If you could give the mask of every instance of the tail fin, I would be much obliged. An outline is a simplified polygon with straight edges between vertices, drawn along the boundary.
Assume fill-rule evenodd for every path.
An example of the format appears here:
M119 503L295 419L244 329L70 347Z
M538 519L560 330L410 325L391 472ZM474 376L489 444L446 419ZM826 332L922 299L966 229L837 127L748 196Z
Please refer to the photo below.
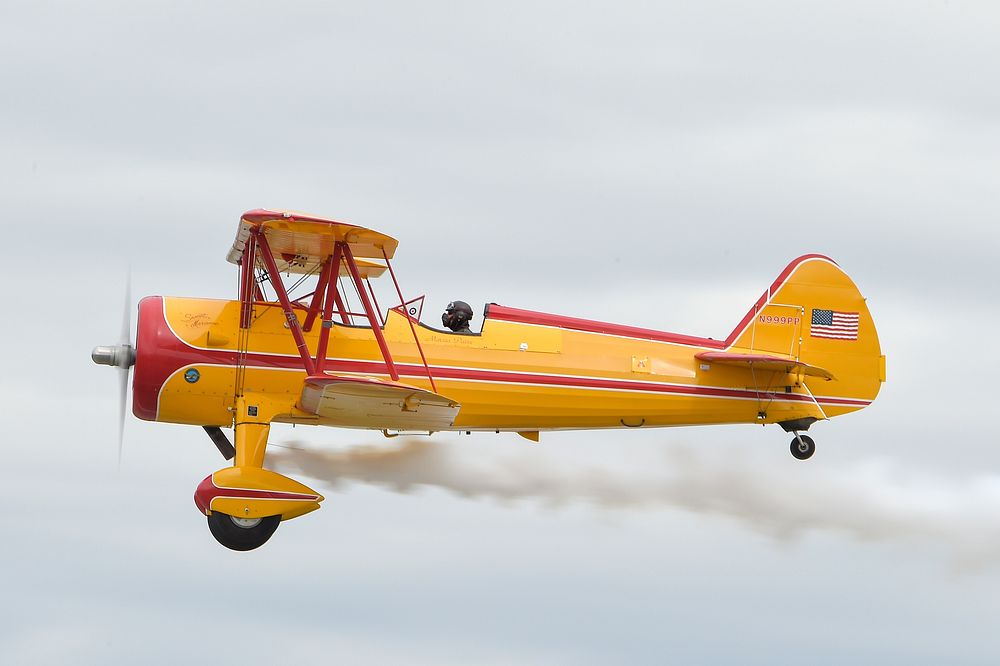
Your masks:
M831 416L859 409L874 400L885 377L885 358L882 354L875 325L864 298L852 280L833 260L821 255L805 255L791 262L762 296L727 340L728 350L735 352L781 354L829 371L835 378L826 382L818 381L810 389L824 398L820 400L827 415Z

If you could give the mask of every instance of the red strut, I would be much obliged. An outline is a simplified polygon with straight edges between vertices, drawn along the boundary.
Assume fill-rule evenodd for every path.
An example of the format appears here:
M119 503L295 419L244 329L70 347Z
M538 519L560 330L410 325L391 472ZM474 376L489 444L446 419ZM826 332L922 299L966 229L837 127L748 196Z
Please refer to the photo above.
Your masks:
M262 250L261 254L269 274L271 283L276 292L287 320L290 331L295 341L306 371L309 376L315 375L315 365L304 338L298 318L293 310L265 236L257 227L254 231L257 237L258 242Z
M354 257L349 245L345 242L338 242L343 248L344 258L347 264L349 271L360 296L366 314L373 331L386 364L389 374L394 381L398 381L399 377L383 334L382 330L377 321L370 302L361 280Z

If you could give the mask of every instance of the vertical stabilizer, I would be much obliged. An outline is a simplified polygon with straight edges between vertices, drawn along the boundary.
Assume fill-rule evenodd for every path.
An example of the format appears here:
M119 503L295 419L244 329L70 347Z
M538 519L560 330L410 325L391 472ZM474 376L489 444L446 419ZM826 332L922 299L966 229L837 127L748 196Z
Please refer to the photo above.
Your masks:
M834 375L833 381L809 381L810 392L829 399L824 401L826 413L831 416L861 408L875 399L885 378L885 359L882 354L875 325L865 299L849 276L830 258L819 255L806 255L791 262L754 306L727 341L731 352L765 353L785 355L807 364L827 369Z

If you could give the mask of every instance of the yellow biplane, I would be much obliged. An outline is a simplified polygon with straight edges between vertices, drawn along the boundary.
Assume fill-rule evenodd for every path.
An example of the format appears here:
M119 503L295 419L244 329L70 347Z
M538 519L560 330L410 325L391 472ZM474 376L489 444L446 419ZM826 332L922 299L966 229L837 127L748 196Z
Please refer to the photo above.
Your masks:
M480 333L462 335L421 324L422 299L405 300L391 264L398 241L374 230L306 214L257 209L242 215L228 261L240 267L238 300L217 300L152 296L140 300L134 346L128 338L128 319L119 345L94 348L93 361L123 369L123 402L130 368L134 366L132 389L133 414L140 419L202 426L231 465L210 475L196 489L195 500L216 539L229 549L250 550L266 543L280 522L317 510L324 497L300 482L263 468L271 422L375 429L388 434L448 431L512 431L534 441L546 430L630 428L743 423L776 424L795 435L789 448L796 459L810 458L815 442L804 433L814 422L861 409L874 401L885 378L885 361L866 302L850 278L829 258L815 254L798 257L787 266L723 341L488 304ZM381 310L371 281L389 278L395 306ZM233 428L233 445L221 428Z

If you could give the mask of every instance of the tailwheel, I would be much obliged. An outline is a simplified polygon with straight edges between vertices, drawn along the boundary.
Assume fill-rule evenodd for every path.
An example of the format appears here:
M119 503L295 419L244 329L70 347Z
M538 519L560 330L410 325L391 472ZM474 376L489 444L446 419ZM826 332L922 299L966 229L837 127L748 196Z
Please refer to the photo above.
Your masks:
M266 543L277 528L281 520L281 515L258 518L240 518L216 511L212 511L208 518L208 523L211 533L218 542L229 549L237 551L247 551L255 549Z
M790 444L790 450L792 455L799 460L804 460L808 459L815 453L816 447L814 440L810 437L806 435L801 435L797 434Z

